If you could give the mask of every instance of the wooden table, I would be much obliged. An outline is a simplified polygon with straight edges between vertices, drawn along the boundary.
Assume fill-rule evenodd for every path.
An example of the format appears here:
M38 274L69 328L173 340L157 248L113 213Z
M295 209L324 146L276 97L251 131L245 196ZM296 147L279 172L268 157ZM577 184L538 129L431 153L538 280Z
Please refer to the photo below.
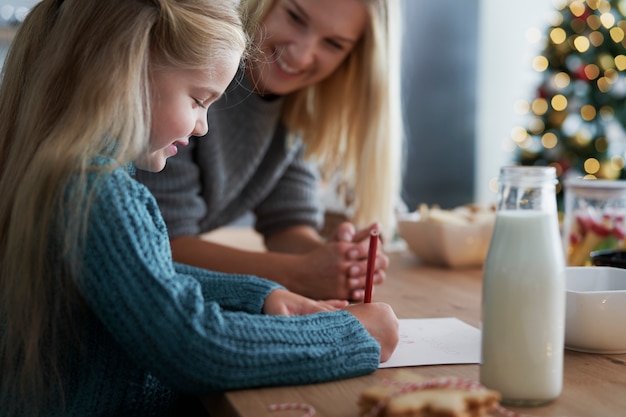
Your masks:
M454 365L380 369L371 375L328 383L299 386L277 387L232 391L202 400L211 417L300 417L304 413L297 411L271 412L267 410L269 404L288 402L301 402L313 405L317 412L317 417L358 417L357 400L361 392L368 387L380 383L381 379L391 377L401 369L416 372L425 377L450 376L479 380L479 365L470 365ZM480 313L482 270L453 270L421 265L409 252L390 253L391 263L386 283L375 288L373 299L391 304L399 318L456 317L474 326L479 327ZM565 350L564 361L564 383L562 395L548 406L508 409L541 417L613 417L626 416L626 354L617 355L587 354ZM221 231L214 237L222 241L247 242L250 248L260 247L260 240L243 229L232 231Z

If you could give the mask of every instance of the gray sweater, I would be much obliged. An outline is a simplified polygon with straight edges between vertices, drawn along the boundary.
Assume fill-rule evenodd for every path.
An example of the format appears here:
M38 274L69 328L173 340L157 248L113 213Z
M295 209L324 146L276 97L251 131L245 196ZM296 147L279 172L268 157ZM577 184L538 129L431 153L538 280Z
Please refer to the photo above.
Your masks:
M303 144L299 141L292 144L287 144L285 127L279 121L283 98L265 99L254 93L243 72L239 71L221 99L208 110L209 133L202 138L192 138L188 147L180 148L178 155L168 160L164 171L157 173L137 172L137 179L146 185L155 196L167 225L170 238L185 235L197 235L228 224L249 212L253 212L256 218L255 228L266 236L285 227L304 224L320 228L322 217L317 192L317 173L313 166L303 160Z

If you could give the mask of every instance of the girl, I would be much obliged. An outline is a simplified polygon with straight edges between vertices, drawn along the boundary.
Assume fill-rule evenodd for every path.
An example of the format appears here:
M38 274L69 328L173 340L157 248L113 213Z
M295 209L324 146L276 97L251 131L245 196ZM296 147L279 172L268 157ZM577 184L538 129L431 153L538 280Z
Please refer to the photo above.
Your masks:
M252 0L247 2L246 13L254 17L248 31L254 40L254 58L249 66L238 74L225 95L209 113L210 132L203 138L193 141L159 176L138 172L138 179L147 185L156 196L167 223L175 259L181 262L228 272L261 274L309 297L362 299L364 294L368 236L371 228L379 227L390 237L394 228L394 209L399 203L402 129L400 100L399 5L397 0ZM351 203L350 223L343 223L327 242L317 231L321 227L322 211L317 196L318 178L307 156L321 166L325 178L340 177ZM268 252L258 253L235 249L203 240L199 235L230 223L249 211L254 212L256 229L263 235ZM383 282L389 259L380 251L377 256L375 282Z
M135 167L159 172L191 135L201 136L207 132L206 108L221 96L237 69L247 41L238 15L231 0L44 0L32 9L19 31L6 61L0 93L0 300L0 415L93 416L146 416L175 415L180 397L264 385L312 383L370 373L391 354L397 342L397 321L390 307L383 304L364 304L348 307L341 301L317 302L289 292L270 281L246 275L230 276L173 263L165 225L151 194L131 176Z

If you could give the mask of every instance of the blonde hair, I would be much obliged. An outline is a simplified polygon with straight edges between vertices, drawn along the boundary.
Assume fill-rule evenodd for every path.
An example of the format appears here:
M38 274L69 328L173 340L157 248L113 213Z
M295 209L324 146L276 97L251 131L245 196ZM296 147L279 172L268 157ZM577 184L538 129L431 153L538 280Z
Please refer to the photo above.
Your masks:
M0 402L8 413L37 414L53 396L59 394L64 346L77 341L78 323L73 319L81 302L74 285L81 258L80 240L84 234L89 205L83 182L88 172L94 172L93 160L102 154L112 159L114 166L103 167L101 174L135 160L146 148L150 131L149 70L155 66L183 69L205 69L227 54L243 53L248 41L234 0L43 0L31 10L16 35L4 65L0 92L0 249ZM68 197L77 203L68 208ZM4 407L7 403L14 404L9 411Z
M378 220L387 234L392 234L396 224L395 211L400 201L402 166L402 149L404 134L402 115L400 82L401 72L400 63L401 37L399 1L395 0L362 0L369 16L369 22L361 39L338 69L323 81L287 96L284 108L283 119L291 134L301 136L306 146L307 155L317 161L324 177L329 178L338 173L354 193L354 211L351 221L361 227ZM249 0L248 4L249 12L257 22L251 28L263 28L260 23L278 0Z

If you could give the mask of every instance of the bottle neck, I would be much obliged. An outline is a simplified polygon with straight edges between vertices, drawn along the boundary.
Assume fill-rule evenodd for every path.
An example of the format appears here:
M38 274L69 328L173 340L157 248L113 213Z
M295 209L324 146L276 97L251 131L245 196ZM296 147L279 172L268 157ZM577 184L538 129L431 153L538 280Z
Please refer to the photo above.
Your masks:
M556 213L556 192L554 184L548 184L528 186L521 184L513 184L505 183L500 186L498 201L498 211L511 210L530 210L543 212Z
M500 174L500 183L498 197L498 211L523 210L528 210L553 213L557 212L556 199L556 170L552 167L526 167L515 166L511 167L502 167Z

